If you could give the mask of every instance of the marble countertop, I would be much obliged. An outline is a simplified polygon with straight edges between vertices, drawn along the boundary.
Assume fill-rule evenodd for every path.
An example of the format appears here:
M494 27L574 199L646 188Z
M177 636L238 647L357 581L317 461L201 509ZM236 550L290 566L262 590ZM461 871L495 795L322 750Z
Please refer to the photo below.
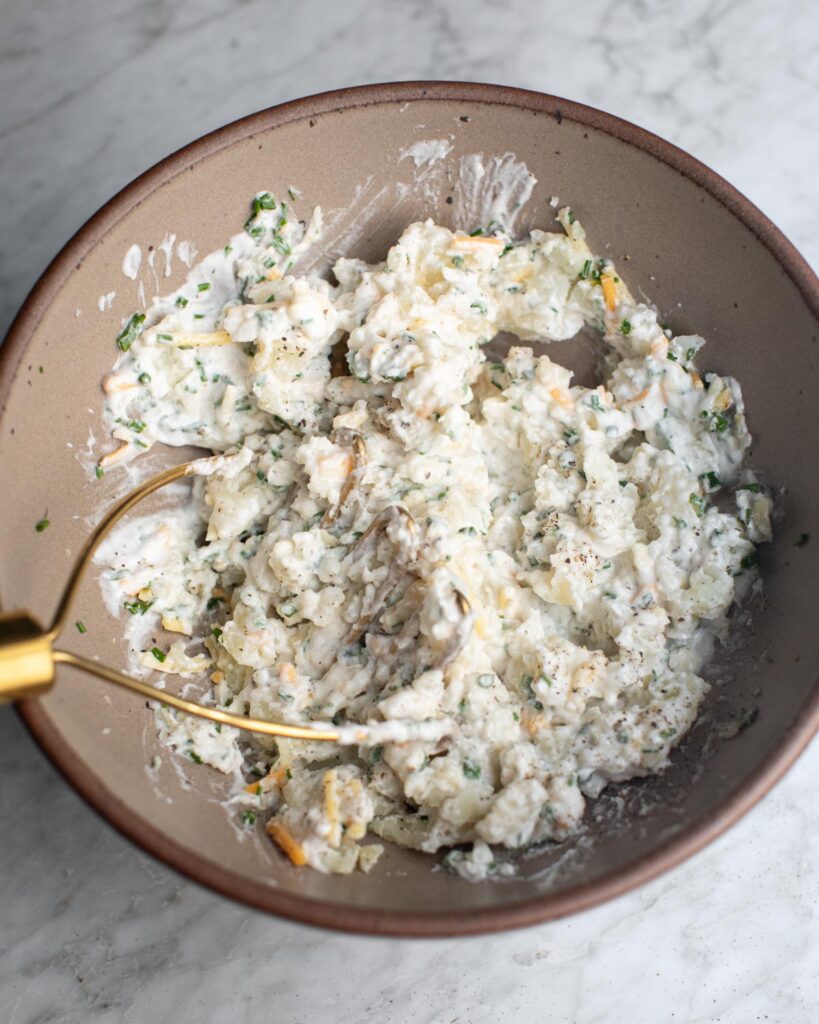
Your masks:
M6 1024L235 1024L269 1019L295 1024L341 1021L428 1024L557 1021L579 1024L813 1023L819 992L819 740L809 749L783 782L732 831L685 865L630 895L571 919L506 935L439 942L382 940L327 934L263 916L203 891L137 851L89 810L52 769L8 708L0 711L0 1019ZM538 89L600 106L661 134L714 167L763 209L815 265L819 262L819 211L814 188L819 157L819 19L803 0L694 0L684 3L590 0L583 5L525 0L304 0L297 4L251 0L39 0L4 0L0 52L0 335L50 257L97 207L134 176L175 148L238 116L292 97L340 86L393 79L438 78L492 81Z

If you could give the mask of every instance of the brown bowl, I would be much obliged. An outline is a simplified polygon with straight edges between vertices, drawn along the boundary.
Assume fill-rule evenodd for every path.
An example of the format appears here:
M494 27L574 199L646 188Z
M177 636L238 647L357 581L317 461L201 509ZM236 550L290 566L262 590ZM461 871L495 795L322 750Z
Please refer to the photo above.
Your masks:
M533 197L520 214L519 229L552 224L551 194L572 205L589 231L592 247L627 263L632 292L649 295L679 333L700 332L708 339L705 367L738 374L744 387L754 443L753 462L766 481L784 489L775 542L761 552L767 604L721 669L701 722L674 754L672 767L661 776L612 788L591 806L583 833L563 846L527 857L514 880L474 885L434 870L424 856L392 847L371 876L329 877L291 867L261 833L240 837L221 805L225 780L205 767L186 766L187 784L155 741L152 715L138 699L66 670L48 696L20 708L40 745L77 790L124 834L170 865L219 892L275 913L326 927L399 935L454 935L520 926L571 913L623 892L682 861L724 830L765 793L795 759L819 726L816 627L819 532L802 548L793 542L813 525L819 494L814 461L819 434L812 380L819 357L819 284L797 251L752 204L694 158L631 124L584 106L536 93L475 84L405 83L339 91L288 103L236 122L182 149L134 181L89 221L54 260L27 300L9 333L0 362L0 524L0 576L4 608L24 607L47 619L85 533L118 486L114 475L91 483L78 455L92 429L100 437L101 379L115 357L113 340L122 318L137 308L136 288L121 273L122 256L132 242L155 247L169 230L206 252L219 246L242 225L250 196L262 189L301 188L304 208L319 203L333 214L330 247L378 259L408 221L429 216L451 225L455 209L446 180L400 191L419 172L400 152L421 139L452 137L453 149L440 166L452 170L464 153L517 154L539 179ZM72 626L64 644L117 665L125 662L120 623L107 616L94 583L88 583L75 613L89 628L81 637ZM158 751L164 756L158 780L150 779L145 764ZM112 309L98 312L97 297L116 288ZM175 288L186 270L179 264L160 287ZM47 508L52 526L44 533L32 529ZM567 342L556 358L580 358ZM351 209L356 186L370 181Z

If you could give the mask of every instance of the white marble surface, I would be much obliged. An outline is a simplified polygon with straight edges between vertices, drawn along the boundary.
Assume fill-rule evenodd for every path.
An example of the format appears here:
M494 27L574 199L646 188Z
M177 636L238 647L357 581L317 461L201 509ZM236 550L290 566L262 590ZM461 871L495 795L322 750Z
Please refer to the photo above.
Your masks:
M0 1020L6 1024L124 1024L369 1021L468 1024L540 1021L679 1024L815 1021L819 995L819 760L817 742L769 797L725 837L675 872L620 900L567 921L486 939L406 943L319 933L236 907L188 883L133 849L85 807L47 764L9 709L0 713ZM388 79L459 78L526 86L585 101L630 118L681 145L721 172L771 216L815 265L819 260L819 214L814 187L819 156L819 20L813 0L734 0L538 2L531 0L306 0L298 3L226 0L3 0L0 34L0 332L49 258L93 210L128 180L176 147L235 117L281 100L333 87Z

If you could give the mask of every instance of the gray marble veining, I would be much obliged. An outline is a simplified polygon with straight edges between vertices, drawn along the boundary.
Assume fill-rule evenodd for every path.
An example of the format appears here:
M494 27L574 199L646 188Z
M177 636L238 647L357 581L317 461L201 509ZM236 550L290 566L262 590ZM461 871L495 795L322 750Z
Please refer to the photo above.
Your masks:
M473 1024L557 1020L575 1024L813 1022L819 997L819 746L815 743L776 790L729 834L679 869L627 897L575 918L504 936L441 942L397 942L319 933L234 906L176 876L131 847L91 812L47 764L11 711L0 711L0 1020L5 1024L229 1024L273 1020L297 1024L339 1021ZM0 333L49 259L88 215L135 175L185 142L232 119L288 98L340 86L392 79L443 78L495 81L549 91L600 106L646 126L702 158L757 203L815 264L819 259L819 213L814 189L819 158L819 17L809 0L735 0L539 2L528 0L304 0L298 4L257 0L39 0L3 0L0 39Z

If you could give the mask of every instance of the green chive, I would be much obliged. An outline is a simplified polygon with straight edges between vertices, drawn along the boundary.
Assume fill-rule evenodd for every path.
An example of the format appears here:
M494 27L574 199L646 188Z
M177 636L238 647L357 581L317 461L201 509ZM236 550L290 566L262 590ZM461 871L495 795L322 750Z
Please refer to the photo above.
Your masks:
M705 513L705 503L702 496L692 493L689 497L689 502L695 510L697 516L702 517Z
M703 475L704 479L706 480L711 490L718 489L721 485L721 481L718 475L712 471L710 471Z
M141 313L134 313L126 325L118 335L115 342L121 351L127 352L143 331L143 325L146 318L145 314Z
M721 433L726 431L730 425L730 421L727 417L720 413L714 414L713 423L714 430Z

